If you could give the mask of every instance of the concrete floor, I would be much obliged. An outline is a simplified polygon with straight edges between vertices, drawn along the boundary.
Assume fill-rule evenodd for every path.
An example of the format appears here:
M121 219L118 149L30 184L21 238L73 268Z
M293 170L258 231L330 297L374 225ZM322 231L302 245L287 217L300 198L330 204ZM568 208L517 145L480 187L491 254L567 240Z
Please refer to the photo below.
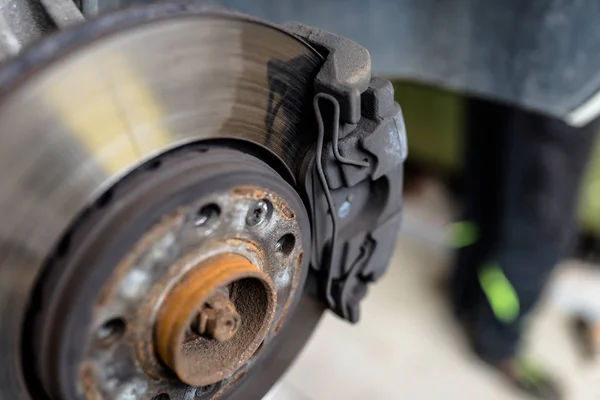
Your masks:
M462 335L452 318L440 283L447 274L452 252L445 246L443 228L452 216L451 205L440 188L434 185L418 198L408 201L403 229L388 273L370 292L362 307L362 319L358 325L352 326L330 314L325 316L299 358L268 396L268 400L397 399L483 399L496 400L525 399L498 376L472 356ZM569 329L569 317L546 300L532 321L526 341L528 352L547 364L550 370L562 378L569 400L600 400L600 367L584 362L579 356Z

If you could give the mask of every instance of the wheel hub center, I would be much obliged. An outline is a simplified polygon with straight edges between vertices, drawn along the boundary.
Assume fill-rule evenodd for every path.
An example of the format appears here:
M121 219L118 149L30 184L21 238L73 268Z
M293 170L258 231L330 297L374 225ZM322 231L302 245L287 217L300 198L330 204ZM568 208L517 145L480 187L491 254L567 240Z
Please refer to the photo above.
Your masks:
M202 262L185 275L169 290L161 304L155 328L155 344L159 357L177 376L180 380L191 386L205 386L217 382L232 373L250 358L262 342L274 318L277 295L272 280L247 259L239 255L229 253L210 258Z
M87 398L124 398L134 393L141 398L187 398L191 388L211 393L210 397L219 397L233 389L245 373L259 365L263 349L268 349L284 324L302 285L306 269L305 255L309 230L305 208L295 192L261 161L233 150L197 146L178 149L140 167L104 194L66 234L45 269L46 275L35 290L45 296L32 307L26 325L27 341L37 352L32 383L40 380L46 392L57 398L74 398L76 392Z

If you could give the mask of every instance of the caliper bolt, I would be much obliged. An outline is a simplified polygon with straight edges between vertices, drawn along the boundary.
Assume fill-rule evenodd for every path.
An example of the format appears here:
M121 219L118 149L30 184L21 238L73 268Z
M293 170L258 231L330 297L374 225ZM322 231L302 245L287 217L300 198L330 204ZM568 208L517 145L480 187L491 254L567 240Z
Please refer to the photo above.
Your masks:
M340 206L338 209L338 217L342 219L346 218L350 213L352 208L351 202L347 200L345 200Z
M266 219L269 213L270 209L270 205L268 201L263 199L258 201L253 207L251 207L246 218L247 225L252 226L258 225Z
M230 300L227 292L223 290L216 290L207 300L198 315L192 327L195 332L202 336L222 342L229 340L235 335L241 324L241 318L236 310L235 306Z

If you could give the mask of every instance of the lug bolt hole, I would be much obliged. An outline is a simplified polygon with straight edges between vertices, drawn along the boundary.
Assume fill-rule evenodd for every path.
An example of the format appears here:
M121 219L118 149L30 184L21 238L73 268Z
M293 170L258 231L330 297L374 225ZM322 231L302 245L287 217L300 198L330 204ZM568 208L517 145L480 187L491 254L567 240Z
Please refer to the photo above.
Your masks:
M170 396L166 393L162 393L157 395L153 397L152 396L152 400L170 400Z
M276 245L276 251L284 256L288 256L293 250L295 246L295 241L296 243L295 236L290 233L282 236L278 241Z
M258 225L267 220L271 217L272 213L272 205L269 201L265 199L261 199L254 204L249 210L247 215L246 220L247 225L252 226Z
M120 318L114 318L107 321L100 326L96 334L97 338L104 344L108 345L114 343L120 339L124 334L126 330L126 323L124 319Z
M200 208L197 213L194 223L196 227L209 228L215 225L219 218L221 213L221 209L217 204L211 203Z

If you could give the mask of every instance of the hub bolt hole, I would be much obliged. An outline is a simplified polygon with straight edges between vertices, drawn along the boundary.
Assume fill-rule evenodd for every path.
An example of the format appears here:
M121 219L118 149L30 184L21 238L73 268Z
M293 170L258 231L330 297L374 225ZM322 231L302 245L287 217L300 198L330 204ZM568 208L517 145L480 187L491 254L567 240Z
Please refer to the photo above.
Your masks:
M97 338L106 345L114 343L120 339L124 334L126 330L126 322L121 318L114 318L107 321L102 325L100 327L97 332Z
M295 237L293 234L289 233L282 236L278 241L276 245L276 251L284 256L288 256L293 250L295 246Z
M170 396L166 393L162 393L157 395L153 397L152 396L152 400L170 400Z
M197 214L194 222L196 227L209 228L215 225L219 218L221 213L221 209L217 204L211 203L200 208Z
M267 220L271 217L272 213L272 205L267 199L263 199L256 202L250 209L246 218L246 223L250 226L254 226L258 225Z

